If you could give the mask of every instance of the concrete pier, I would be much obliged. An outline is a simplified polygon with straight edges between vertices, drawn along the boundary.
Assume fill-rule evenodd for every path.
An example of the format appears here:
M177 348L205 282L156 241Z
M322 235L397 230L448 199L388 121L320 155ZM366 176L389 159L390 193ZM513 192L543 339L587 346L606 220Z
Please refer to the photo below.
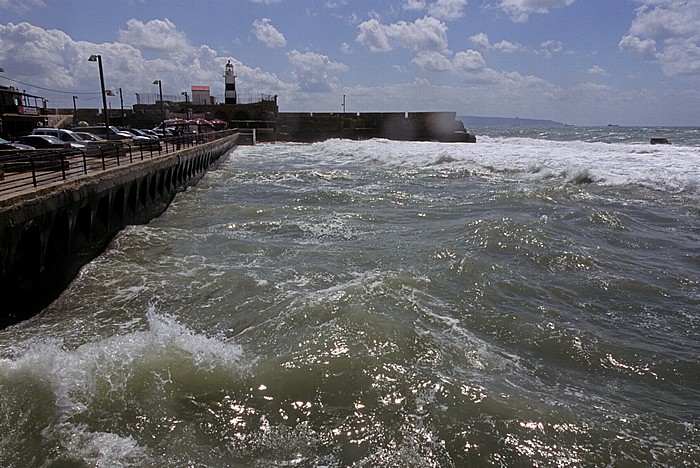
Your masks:
M115 170L89 174L57 184L37 188L0 201L0 329L35 315L53 301L71 282L82 266L101 253L115 234L127 225L145 223L162 213L177 193L198 182L207 170L217 167L238 144L249 144L249 136L236 133L224 138L119 168Z

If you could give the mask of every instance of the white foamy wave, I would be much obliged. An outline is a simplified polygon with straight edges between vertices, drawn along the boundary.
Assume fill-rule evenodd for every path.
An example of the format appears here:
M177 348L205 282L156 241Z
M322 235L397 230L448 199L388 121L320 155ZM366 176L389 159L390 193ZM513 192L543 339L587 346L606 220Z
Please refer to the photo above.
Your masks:
M240 377L244 366L241 362L242 352L238 345L198 333L177 322L174 317L151 310L147 314L147 329L83 344L74 349L67 348L61 340L51 339L33 340L25 343L25 349L14 358L0 359L0 387L7 389L0 400L0 412L10 411L14 401L23 401L29 393L34 405L26 407L24 418L30 419L49 419L43 434L56 442L65 455L83 460L94 466L132 466L144 460L147 452L134 438L121 436L118 428L111 432L114 423L104 419L141 406L144 400L152 399L153 408L157 408L170 392L204 392L212 385L217 388ZM151 389L143 395L143 388Z
M310 157L318 163L325 158L372 165L380 164L401 168L434 170L436 166L472 171L479 174L533 181L558 179L563 182L582 183L593 183L606 186L635 185L659 191L697 193L700 179L700 149L690 146L655 145L635 143L609 143L574 141L556 141L527 138L503 138L481 137L476 144L466 144L392 141L377 139L365 141L331 140L313 145L314 149ZM294 146L290 150L303 151L304 146ZM276 152L275 145L266 150Z

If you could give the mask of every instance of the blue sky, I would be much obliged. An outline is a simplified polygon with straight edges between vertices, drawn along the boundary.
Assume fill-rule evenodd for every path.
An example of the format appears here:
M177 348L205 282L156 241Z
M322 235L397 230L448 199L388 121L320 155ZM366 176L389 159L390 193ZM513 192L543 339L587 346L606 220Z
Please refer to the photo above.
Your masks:
M206 85L223 101L223 70L229 59L235 66L238 93L244 99L277 94L281 111L341 111L344 94L347 111L454 111L461 115L493 116L550 119L577 125L700 125L700 0L222 0L178 1L142 0L0 0L0 84L12 85L49 99L49 107L71 107L74 94L80 107L100 107L98 67L86 59L93 54L102 54L107 88L121 88L126 106L134 104L137 94L157 93L156 79L162 80L164 94L178 96L193 85ZM111 105L118 108L120 99L111 97Z

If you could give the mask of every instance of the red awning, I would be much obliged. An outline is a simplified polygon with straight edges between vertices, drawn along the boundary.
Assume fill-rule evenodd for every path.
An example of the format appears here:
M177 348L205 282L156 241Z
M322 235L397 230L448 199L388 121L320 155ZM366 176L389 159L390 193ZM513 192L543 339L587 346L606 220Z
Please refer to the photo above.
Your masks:
M186 121L186 124L189 125L208 126L210 126L213 124L209 121L204 119L194 119Z

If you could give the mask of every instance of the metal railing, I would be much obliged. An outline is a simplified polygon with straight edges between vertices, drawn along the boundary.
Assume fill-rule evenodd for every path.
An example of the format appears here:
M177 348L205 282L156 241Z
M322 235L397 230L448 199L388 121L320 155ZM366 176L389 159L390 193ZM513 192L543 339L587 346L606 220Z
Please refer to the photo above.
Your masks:
M237 130L225 130L214 132L168 136L158 141L138 143L120 141L103 143L80 150L73 149L14 151L0 151L0 197L4 198L13 193L29 190L45 185L61 182L87 174L110 170L122 166L169 154L179 150L204 144L233 134Z

